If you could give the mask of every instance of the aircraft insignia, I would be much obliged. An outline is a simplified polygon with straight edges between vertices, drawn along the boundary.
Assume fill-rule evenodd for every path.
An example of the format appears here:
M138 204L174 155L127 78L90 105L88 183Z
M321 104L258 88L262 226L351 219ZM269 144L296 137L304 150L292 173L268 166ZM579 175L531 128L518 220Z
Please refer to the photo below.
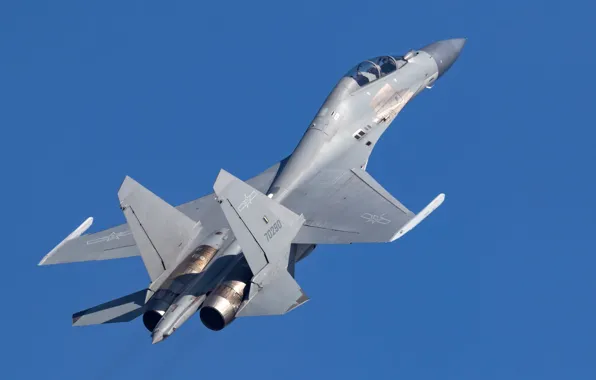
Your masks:
M244 194L244 199L240 204L238 208L239 213L240 212L249 207L256 196L257 195L255 191L254 190L248 195Z
M373 224L377 223L385 225L391 223L391 220L388 219L383 216L386 214L378 215L377 215L369 213L365 213L360 216L367 221L364 223L369 223Z
M122 232L117 232L119 233L113 232L106 236L99 238L87 241L85 244L90 245L103 242L108 242L113 240L117 240L123 237L131 235L133 233L130 231L124 231Z

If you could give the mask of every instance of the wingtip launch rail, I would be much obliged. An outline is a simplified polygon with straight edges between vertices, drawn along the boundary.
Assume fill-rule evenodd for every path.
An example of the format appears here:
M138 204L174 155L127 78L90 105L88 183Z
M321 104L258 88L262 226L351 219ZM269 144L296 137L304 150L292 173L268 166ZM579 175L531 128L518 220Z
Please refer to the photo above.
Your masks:
M427 217L443 203L445 199L445 194L441 193L432 201L419 213L413 218L396 233L391 240L391 243L404 235L415 227L420 223Z
M90 228L93 222L93 217L89 217L78 227L61 242L56 246L45 256L42 259L38 264L40 266L45 265L54 254L69 241L78 238Z

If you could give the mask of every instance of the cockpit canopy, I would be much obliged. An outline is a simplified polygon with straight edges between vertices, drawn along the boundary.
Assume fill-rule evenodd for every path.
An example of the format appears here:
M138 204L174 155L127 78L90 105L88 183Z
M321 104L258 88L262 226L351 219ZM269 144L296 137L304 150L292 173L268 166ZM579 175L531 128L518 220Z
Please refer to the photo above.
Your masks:
M395 71L403 66L408 62L402 57L384 56L380 56L362 62L350 70L346 75L355 79L359 86L364 86Z

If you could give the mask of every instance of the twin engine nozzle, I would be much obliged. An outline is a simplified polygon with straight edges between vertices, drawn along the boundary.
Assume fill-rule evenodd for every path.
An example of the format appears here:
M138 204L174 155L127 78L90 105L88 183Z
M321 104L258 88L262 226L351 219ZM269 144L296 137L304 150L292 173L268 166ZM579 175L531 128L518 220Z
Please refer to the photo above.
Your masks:
M207 283L203 280L203 276L211 262L218 259L217 254L222 247L228 233L219 231L213 234L187 256L176 268L151 299L143 316L143 322L148 331L152 332L153 343L160 342L169 336L187 320L200 309L200 317L204 325L211 330L217 331L222 329L234 320L244 297L244 292L251 274L247 266L241 266L228 274L226 279L210 292L205 294Z

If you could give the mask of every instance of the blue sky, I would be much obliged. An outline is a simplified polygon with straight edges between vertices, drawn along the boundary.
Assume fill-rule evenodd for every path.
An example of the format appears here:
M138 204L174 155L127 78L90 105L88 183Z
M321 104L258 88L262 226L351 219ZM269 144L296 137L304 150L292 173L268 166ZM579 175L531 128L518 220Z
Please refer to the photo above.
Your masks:
M0 6L0 158L2 163L4 308L0 316L3 340L0 350L3 378L111 379L218 378L301 379L305 378L458 379L596 379L596 262L593 94L595 52L592 39L594 6L588 2L474 1L304 1L206 2L109 1L98 4L76 1L3 2ZM88 216L95 216L94 231L124 222L115 195L124 176L128 174L174 205L208 193L220 167L246 179L290 153L334 84L355 63L369 57L389 53L400 54L438 39L467 36L468 42L458 62L435 86L408 105L378 144L367 170L410 209L417 211L441 191L447 194L445 205L406 237L390 245L323 246L297 267L297 277L312 301L284 317L242 319L218 333L207 331L196 317L166 342L152 347L140 320L126 325L71 328L70 313L143 288L149 279L139 258L38 268L35 264L57 243Z

